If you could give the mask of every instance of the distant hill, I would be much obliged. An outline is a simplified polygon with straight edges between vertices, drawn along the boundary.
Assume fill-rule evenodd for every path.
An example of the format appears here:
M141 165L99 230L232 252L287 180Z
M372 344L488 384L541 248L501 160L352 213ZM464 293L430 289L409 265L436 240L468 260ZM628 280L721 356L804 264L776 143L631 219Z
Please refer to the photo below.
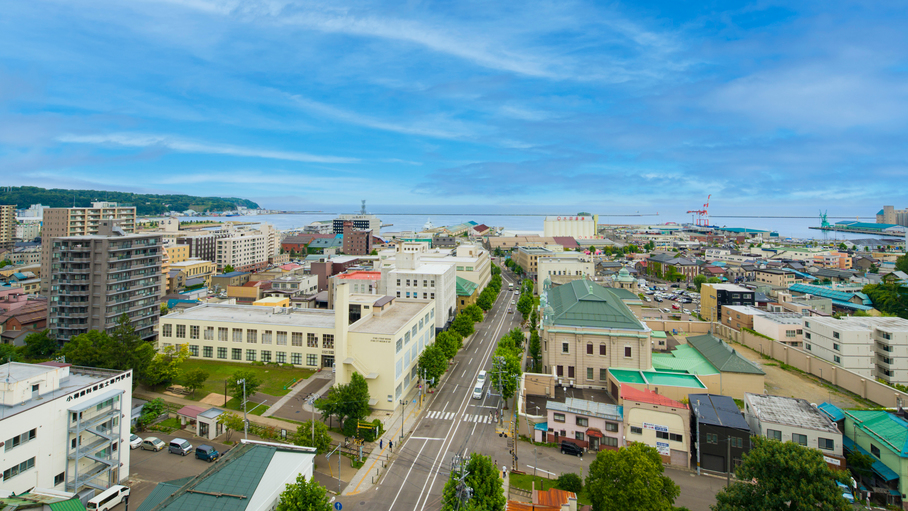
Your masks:
M53 189L27 186L23 187L0 187L0 204L14 204L21 210L35 204L40 204L51 207L89 207L93 201L105 201L116 202L121 206L136 206L137 215L143 216L164 214L169 211L184 211L190 209L202 213L209 211L228 211L240 206L255 209L259 207L255 202L239 198L203 197L184 195L164 195L144 194L110 191Z

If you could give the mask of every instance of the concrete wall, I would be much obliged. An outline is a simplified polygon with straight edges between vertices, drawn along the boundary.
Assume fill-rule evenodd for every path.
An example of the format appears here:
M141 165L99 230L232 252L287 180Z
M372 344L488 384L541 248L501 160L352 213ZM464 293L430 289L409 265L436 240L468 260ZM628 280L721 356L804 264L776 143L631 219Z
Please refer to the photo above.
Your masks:
M646 320L645 322L648 327L655 331L666 331L670 332L674 330L691 334L700 335L708 333L711 328L711 323L700 321L686 321L664 320Z
M745 332L739 332L719 324L715 324L715 334L724 339L738 342L783 363L787 364L845 389L884 407L897 407L897 398L903 402L908 402L908 395L893 388L857 374L833 363L820 359L801 349L788 346L782 343Z

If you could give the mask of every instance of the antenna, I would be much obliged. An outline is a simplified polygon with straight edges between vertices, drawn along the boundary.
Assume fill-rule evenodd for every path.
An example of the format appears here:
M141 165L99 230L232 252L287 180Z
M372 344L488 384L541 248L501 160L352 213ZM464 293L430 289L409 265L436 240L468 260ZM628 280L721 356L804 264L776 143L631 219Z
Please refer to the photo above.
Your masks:
M361 201L361 209L360 214L362 215L366 215L366 201L365 199Z

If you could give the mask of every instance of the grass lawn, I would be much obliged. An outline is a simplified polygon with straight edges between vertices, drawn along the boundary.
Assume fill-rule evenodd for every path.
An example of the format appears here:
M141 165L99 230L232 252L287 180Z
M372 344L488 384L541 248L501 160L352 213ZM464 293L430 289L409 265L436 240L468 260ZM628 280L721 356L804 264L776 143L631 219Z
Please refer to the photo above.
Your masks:
M262 381L259 392L278 397L287 394L290 389L289 385L294 379L304 380L314 374L314 370L281 367L273 365L258 366L247 363L234 363L223 361L213 361L192 359L184 362L182 366L183 371L194 369L203 369L209 373L209 377L205 384L191 396L185 396L189 399L198 400L213 392L223 394L225 380L231 379L232 374L239 370L246 370L253 371ZM304 385L303 382L296 385Z
M510 485L516 488L530 491L532 488L531 484L534 478L532 473L524 474L512 474L507 475L510 479ZM554 487L556 480L543 477L537 475L535 478L537 490L547 490ZM584 487L578 496L578 505L592 505Z

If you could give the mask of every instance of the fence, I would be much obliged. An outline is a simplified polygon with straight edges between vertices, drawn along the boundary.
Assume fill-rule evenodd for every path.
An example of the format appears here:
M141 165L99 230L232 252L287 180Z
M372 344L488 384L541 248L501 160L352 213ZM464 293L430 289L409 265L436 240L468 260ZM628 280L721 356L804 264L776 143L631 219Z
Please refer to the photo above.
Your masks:
M686 321L664 320L646 320L645 322L648 327L655 331L672 331L685 332L689 334L706 334L710 329L711 323L700 321Z
M908 404L908 395L876 380L869 376L863 376L833 363L814 356L808 352L768 338L763 337L744 331L738 331L717 323L712 323L717 336L740 343L773 359L819 378L887 408L898 407L898 400Z

